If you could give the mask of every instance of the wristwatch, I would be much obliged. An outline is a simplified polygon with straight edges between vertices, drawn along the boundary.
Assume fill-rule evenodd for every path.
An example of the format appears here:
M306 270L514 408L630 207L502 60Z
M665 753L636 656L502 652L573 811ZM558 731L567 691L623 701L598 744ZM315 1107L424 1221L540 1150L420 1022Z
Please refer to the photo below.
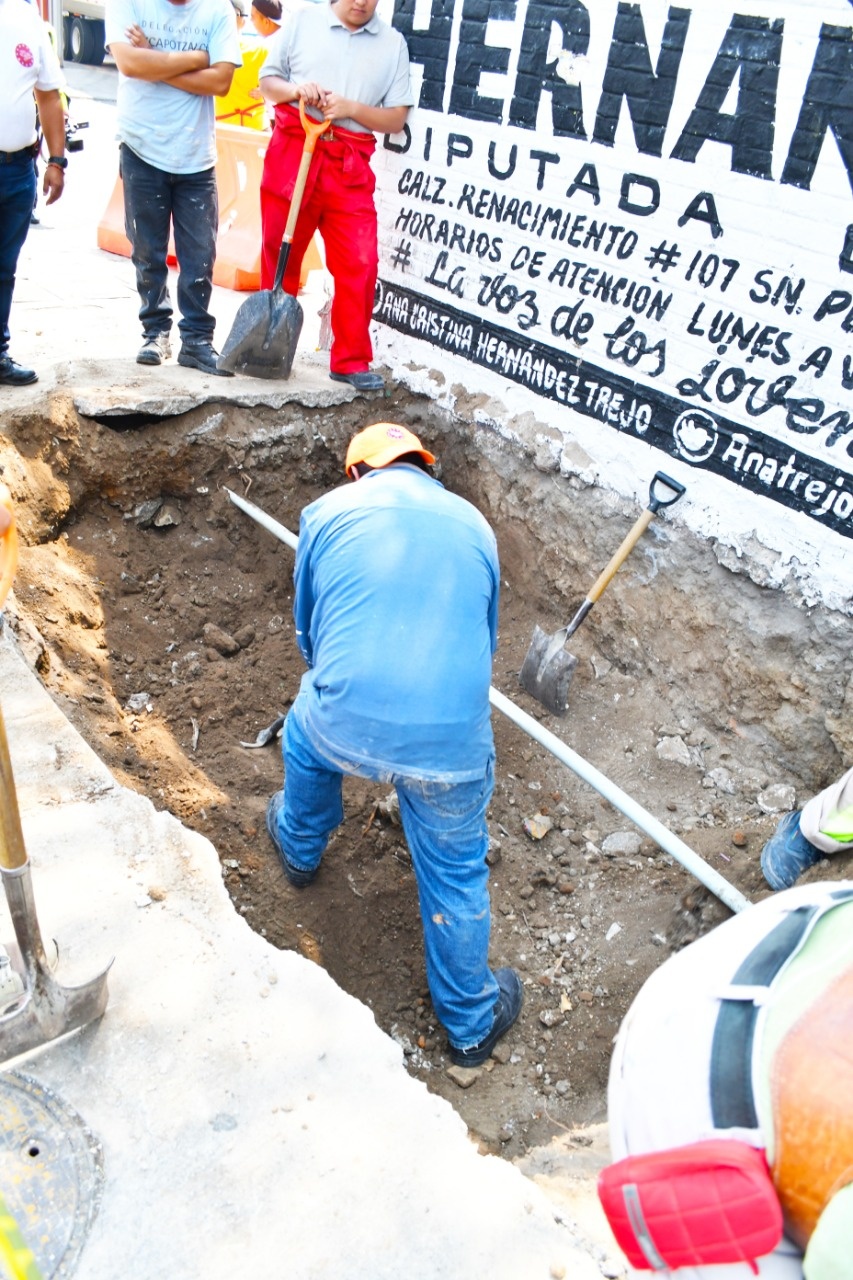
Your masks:
M63 170L67 169L68 163L68 159L65 157L59 157L50 155L47 164L50 165L54 165Z

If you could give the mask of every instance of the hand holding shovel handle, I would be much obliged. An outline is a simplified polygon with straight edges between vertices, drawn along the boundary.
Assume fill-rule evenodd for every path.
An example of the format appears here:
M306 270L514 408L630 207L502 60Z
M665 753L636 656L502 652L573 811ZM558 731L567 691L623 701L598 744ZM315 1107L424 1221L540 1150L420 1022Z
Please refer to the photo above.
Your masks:
M34 904L30 867L24 842L4 721L0 709L0 872L22 961L25 990L17 1005L0 1017L0 1062L6 1061L86 1024L103 1014L107 1001L107 969L94 979L79 987L64 987L55 980L47 960ZM13 505L7 488L0 484L0 608L4 603L16 569L18 548Z

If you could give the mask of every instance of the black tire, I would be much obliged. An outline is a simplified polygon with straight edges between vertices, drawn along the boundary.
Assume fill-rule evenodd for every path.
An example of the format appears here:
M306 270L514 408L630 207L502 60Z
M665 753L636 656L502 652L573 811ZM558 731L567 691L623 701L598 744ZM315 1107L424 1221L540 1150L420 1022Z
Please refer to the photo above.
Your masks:
M66 61L72 60L71 46L70 37L72 21L71 17L65 15L63 19L62 27L63 31L63 56Z
M91 31L91 24L85 19L76 16L71 19L68 38L69 54L71 61L80 64L90 63L93 50L93 39Z
M106 52L105 43L105 24L104 20L88 20L87 24L90 29L92 37L92 48L90 61L92 65L99 66L104 62Z

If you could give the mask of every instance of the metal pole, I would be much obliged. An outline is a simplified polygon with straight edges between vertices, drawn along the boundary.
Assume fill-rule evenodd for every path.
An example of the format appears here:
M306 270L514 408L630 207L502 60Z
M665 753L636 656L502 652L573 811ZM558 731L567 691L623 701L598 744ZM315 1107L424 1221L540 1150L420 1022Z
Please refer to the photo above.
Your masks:
M590 785L672 856L735 913L752 905L747 898L704 860L641 806L593 766L494 687L490 687L489 696L493 705L579 777ZM226 488L232 502L276 537L294 550L298 547L298 538L260 508Z

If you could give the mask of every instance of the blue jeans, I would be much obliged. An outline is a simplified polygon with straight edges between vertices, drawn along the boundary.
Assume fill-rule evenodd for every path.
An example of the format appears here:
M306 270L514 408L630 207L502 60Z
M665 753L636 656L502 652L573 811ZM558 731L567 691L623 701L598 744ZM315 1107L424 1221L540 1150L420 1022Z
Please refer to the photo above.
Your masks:
M32 154L22 152L9 161L0 161L0 356L7 355L10 339L9 323L18 258L28 232L36 194L36 181Z
M148 164L123 143L120 149L120 171L123 183L126 233L131 245L141 306L139 316L146 337L170 332L173 311L169 296L167 258L170 228L173 232L178 266L177 302L182 317L179 324L182 342L190 346L211 342L216 322L209 310L218 226L218 195L213 168L189 174L169 173Z
M370 772L363 766L327 759L313 747L300 723L299 700L287 716L281 741L285 768L284 803L280 812L278 835L288 860L300 869L313 870L318 866L332 832L343 821L342 776L346 773L393 783L399 799L402 822L417 882L424 939L427 978L435 1011L455 1048L467 1049L479 1043L491 1030L499 989L488 965L490 914L488 884L486 811L493 789L493 759L489 760L483 777L475 781L449 784Z

